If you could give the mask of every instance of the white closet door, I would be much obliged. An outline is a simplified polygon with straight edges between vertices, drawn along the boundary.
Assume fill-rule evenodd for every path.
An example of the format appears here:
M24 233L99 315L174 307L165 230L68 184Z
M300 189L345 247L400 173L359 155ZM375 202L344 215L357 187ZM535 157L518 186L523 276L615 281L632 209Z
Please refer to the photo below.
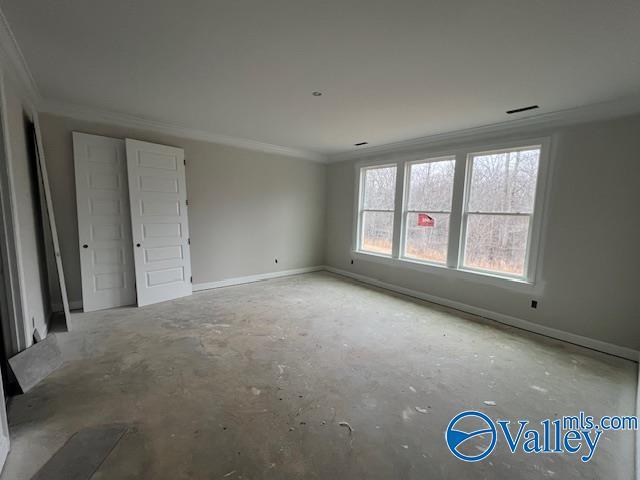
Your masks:
M82 283L83 307L85 312L127 305L135 304L134 270L131 231L126 160L123 140L73 132L75 172Z
M126 139L126 147L134 254L138 305L141 306L191 295L192 291L184 155L183 149Z

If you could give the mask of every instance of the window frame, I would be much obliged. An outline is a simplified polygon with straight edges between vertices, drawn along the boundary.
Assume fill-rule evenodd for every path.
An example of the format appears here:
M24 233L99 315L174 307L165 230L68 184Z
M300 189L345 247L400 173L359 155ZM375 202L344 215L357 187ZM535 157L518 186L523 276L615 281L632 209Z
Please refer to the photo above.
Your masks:
M530 292L543 288L537 280L539 260L543 246L541 240L545 222L545 210L551 167L551 137L536 137L489 143L469 143L462 146L447 148L424 149L405 154L397 153L380 154L377 158L360 160L354 164L355 182L354 215L352 245L352 258L439 275ZM466 222L462 217L467 209L471 176L471 156L483 153L508 150L525 149L539 146L540 152L533 210L530 220L525 261L524 275L520 276L485 270L464 267L464 251L466 236ZM454 181L449 230L449 242L446 265L403 256L406 226L405 214L407 210L409 171L408 164L455 157ZM363 198L362 173L363 169L396 165L396 193L394 207L394 222L392 254L386 255L364 251L359 248L361 221L361 203Z
M409 261L421 264L440 266L446 266L449 261L449 253L450 237L453 209L453 203L455 184L455 176L457 168L456 155L441 155L436 157L431 156L424 159L408 161L404 161L404 183L402 207L402 217L399 250L398 258L405 261ZM406 249L409 213L414 213L425 212L425 210L412 210L408 208L410 192L411 171L411 167L418 164L439 162L440 161L454 161L454 176L452 188L451 203L450 211L432 211L429 213L440 214L449 214L449 232L447 240L447 258L445 262L439 262L411 257L406 255Z
M475 151L467 153L466 164L465 191L462 212L458 269L493 275L527 281L529 276L531 249L531 245L533 226L533 220L536 213L536 209L538 192L538 184L540 181L540 166L542 154L542 144L538 143L519 147L510 147L480 151ZM470 192L473 173L473 158L478 156L495 154L509 152L519 152L534 149L539 149L538 167L532 212L528 213L469 211ZM522 275L508 273L473 267L465 265L466 247L469 214L474 215L515 216L529 217L529 223L525 249L525 255Z
M365 254L389 258L393 258L393 245L395 241L394 237L397 201L396 197L394 197L394 208L390 210L374 209L364 209L364 198L365 192L363 171L385 168L396 167L395 185L396 195L397 197L398 184L398 166L394 163L388 163L386 164L377 164L364 166L359 169L359 182L357 208L357 225L355 243L356 251ZM362 248L362 228L365 211L372 212L389 212L393 214L392 246L392 250L390 254L369 251Z

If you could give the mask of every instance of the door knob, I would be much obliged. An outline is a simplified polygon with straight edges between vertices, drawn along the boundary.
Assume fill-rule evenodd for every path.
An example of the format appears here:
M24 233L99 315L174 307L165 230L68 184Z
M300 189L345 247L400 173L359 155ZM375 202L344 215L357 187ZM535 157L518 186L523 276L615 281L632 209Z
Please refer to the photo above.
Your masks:
M136 247L140 247L141 245L142 244L138 243L137 242Z
M85 248L88 248L88 245L86 244L84 244L83 247L83 248L87 249Z

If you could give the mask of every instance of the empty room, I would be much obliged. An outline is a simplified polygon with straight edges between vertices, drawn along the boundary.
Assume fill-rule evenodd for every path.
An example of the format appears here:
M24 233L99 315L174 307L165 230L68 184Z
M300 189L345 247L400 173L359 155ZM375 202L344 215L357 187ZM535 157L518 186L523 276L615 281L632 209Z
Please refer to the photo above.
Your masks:
M0 0L0 391L0 480L477 479L640 480L639 378L640 342L640 4L637 0L344 1L258 0Z

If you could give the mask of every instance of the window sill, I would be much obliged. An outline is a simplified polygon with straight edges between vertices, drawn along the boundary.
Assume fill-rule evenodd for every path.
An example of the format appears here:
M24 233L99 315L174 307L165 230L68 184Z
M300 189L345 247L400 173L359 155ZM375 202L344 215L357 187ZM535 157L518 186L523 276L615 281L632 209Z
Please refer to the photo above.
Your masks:
M445 277L453 279L459 279L489 285L531 293L536 293L540 286L532 282L517 278L502 276L488 272L452 268L445 265L425 262L420 261L407 258L399 258L361 251L352 250L351 254L354 259L382 264L399 268L415 270L421 272Z
M367 257L371 257L375 259L379 259L383 261L386 260L390 261L395 260L389 253L389 255L361 250L354 250L353 249L352 254L361 255Z

